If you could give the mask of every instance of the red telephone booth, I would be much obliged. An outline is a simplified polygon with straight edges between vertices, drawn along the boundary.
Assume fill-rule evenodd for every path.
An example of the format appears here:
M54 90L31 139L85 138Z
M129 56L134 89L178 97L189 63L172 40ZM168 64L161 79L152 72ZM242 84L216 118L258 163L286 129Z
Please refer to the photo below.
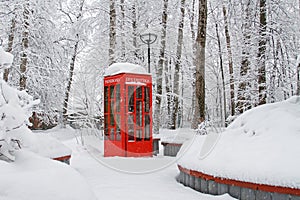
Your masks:
M129 157L152 156L152 79L150 74L144 72L141 67L128 63L118 63L110 66L106 72L104 79L104 156L118 156Z

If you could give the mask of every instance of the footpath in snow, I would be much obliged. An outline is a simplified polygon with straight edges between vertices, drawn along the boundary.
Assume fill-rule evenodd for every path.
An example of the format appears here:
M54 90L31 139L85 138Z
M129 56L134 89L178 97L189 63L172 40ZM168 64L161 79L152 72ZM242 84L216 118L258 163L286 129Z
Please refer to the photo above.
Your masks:
M176 163L171 160L177 158L164 157L156 157L140 160L140 158L122 158L118 157L110 158L95 158L95 152L90 152L94 150L88 149L88 150L78 145L72 139L64 143L73 150L71 162L71 166L77 170L86 180L98 199L104 199L117 200L121 199L126 200L138 200L142 199L149 200L162 200L169 199L178 200L187 199L191 200L208 199L221 199L219 200L234 199L228 195L216 196L202 194L180 184L175 180L179 172ZM134 166L134 164L149 163L151 162L158 163L167 163L168 167L149 173L142 173L141 166L137 166L136 169L139 169L138 173L134 173L135 168L129 168ZM154 169L157 169L155 165L154 163ZM125 169L123 172L119 169ZM119 166L115 165L119 162ZM146 168L145 171L150 170Z

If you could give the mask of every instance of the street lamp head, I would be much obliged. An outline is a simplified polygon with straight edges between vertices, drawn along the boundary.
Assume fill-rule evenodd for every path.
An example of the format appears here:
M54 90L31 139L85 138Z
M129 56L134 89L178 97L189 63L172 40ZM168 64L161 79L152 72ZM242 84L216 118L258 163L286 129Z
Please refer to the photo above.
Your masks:
M142 42L149 45L154 43L156 41L157 37L157 35L152 33L144 33L146 34L142 34L141 33L140 38Z
M150 45L154 43L156 41L157 37L157 35L152 33L147 33L145 34L141 34L140 37L141 41L146 44L147 44L148 48L148 73L150 73Z

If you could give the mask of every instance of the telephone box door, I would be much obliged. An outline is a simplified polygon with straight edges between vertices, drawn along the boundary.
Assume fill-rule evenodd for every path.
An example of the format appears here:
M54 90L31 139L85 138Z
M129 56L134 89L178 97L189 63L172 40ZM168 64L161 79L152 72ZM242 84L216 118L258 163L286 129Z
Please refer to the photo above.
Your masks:
M125 112L126 124L126 131L125 148L127 156L152 156L152 140L150 126L150 118L151 114L150 107L150 88L145 85L134 85L126 84L126 108Z
M121 107L120 103L121 95L121 88L120 84L117 84L113 85L108 85L104 87L104 116L105 114L104 120L105 118L104 127L104 156L125 156L125 152L123 148L122 147L122 143L121 120Z

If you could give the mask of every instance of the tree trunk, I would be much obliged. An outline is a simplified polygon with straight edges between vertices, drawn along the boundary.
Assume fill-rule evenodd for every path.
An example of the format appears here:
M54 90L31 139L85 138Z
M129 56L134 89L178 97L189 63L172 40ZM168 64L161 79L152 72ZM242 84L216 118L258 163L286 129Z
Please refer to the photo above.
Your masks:
M170 128L172 129L176 129L177 127L177 119L179 104L179 77L181 69L181 57L182 53L183 33L184 24L185 10L185 0L181 0L181 5L180 10L181 14L178 29L177 47L175 64L174 81L173 86L174 84L174 89L173 93L174 99L173 103L174 103L172 115L171 120L172 123Z
M8 52L12 52L14 39L15 33L16 21L15 17L13 17L11 23L11 24L8 40L8 46L6 51ZM9 71L10 73L10 68L6 69L5 68L3 75L3 80L8 81Z
M115 4L115 0L110 0L110 12L109 10L110 17L109 34L109 65L115 63L115 57L116 39L116 15Z
M224 31L225 29L226 44L227 50L228 64L230 79L230 106L231 116L234 116L235 114L235 91L234 82L233 65L232 55L231 46L231 40L229 32L229 25L227 15L227 11L225 6L223 4L223 13L225 26Z
M248 79L250 67L250 60L249 62L250 53L251 29L251 20L252 22L251 16L251 12L250 8L251 0L248 0L247 6L245 12L246 16L243 23L244 28L243 29L243 44L244 42L242 49L242 58L240 70L240 77L237 94L237 105L236 103L238 115L242 113L250 108L249 99L249 95L246 90L249 89L249 84L247 79Z
M68 84L66 90L64 101L63 110L63 124L65 125L67 124L68 116L68 112L67 114L68 109L69 99L71 88L72 83L73 81L73 77L75 65L77 54L78 52L79 38L77 33L77 40L74 46L74 51L71 59L70 66L69 77Z
M266 19L266 0L260 0L260 18L259 35L259 39L258 58L259 62L258 71L258 84L259 96L259 100L258 104L261 105L266 103L266 28L267 24Z
M138 37L137 26L137 22L136 5L136 0L134 0L132 5L132 21L133 37L133 41L134 53L134 57L137 61L138 60L140 59L138 43Z
M160 119L161 103L162 89L163 67L165 58L166 40L166 32L167 20L167 16L168 0L163 0L164 5L163 6L162 19L161 42L159 58L156 75L156 85L157 89L156 90L155 103L154 122L154 128L153 130L155 134L158 134L159 133L160 123Z
M22 50L21 54L20 73L20 77L19 84L20 90L25 90L26 88L26 73L28 61L28 55L29 37L29 16L30 12L29 10L30 8L29 1L27 1L22 5L24 5L23 16L23 21L22 40Z
M222 101L220 101L220 106L221 118L222 126L225 126L226 116L227 118L226 107L226 96L225 83L223 63L222 53L220 37L219 36L218 24L216 20L215 19L216 36L217 36L218 46L218 50L220 62L220 67L222 83L222 92L220 92L220 98L222 99L223 96L223 115L222 112Z
M193 117L191 125L191 129L192 127L194 129L198 127L198 122L199 108L197 102L196 104L196 100L195 89L196 91L195 84L196 86L195 81L193 81L192 86L193 86L192 99L192 104L191 108ZM190 23L191 29L191 35L193 44L193 66L196 66L196 57L195 59L196 53L196 35L194 26L195 18L195 0L193 0L192 5L192 10L190 19L191 19ZM195 77L195 74L194 75Z
M279 59L278 56L278 47L280 43L277 39L277 44L276 46L274 36L274 32L272 29L270 33L271 37L271 40L273 57L274 63L273 62L273 67L270 73L270 79L269 94L269 102L272 103L276 102L276 93L275 95L276 87L276 81L275 83L276 77L276 71L278 66L277 65Z
M296 60L298 60L297 71L296 70L297 74L297 89L296 94L299 95L300 95L300 55L298 55L298 59ZM299 19L300 17L300 0L299 1Z
M297 68L297 90L296 95L300 95L300 61L299 62ZM298 59L300 60L300 58Z
M170 86L171 78L171 74L169 65L170 66L172 65L171 60L171 58L169 62L168 63L168 59L166 57L164 64L165 83L166 94L167 108L167 113L166 117L168 117L165 119L167 123L167 127L169 128L171 124L170 115L171 117L171 105L172 107L171 98L171 84Z
M70 92L71 92L71 87L73 82L73 78L75 66L75 64L78 52L78 46L80 41L79 34L77 33L75 38L74 51L71 60L70 65L69 78L68 83L65 94L63 109L63 124L66 125L68 120L68 112L67 114L68 109ZM78 22L79 21L82 16L83 8L84 4L84 0L82 0L80 3L79 13L76 17Z
M197 113L197 110L194 115L194 119L205 118L205 51L206 37L207 15L207 1L205 0L199 0L199 10L198 29L196 43L196 69L195 80L196 78L195 87L196 87L195 92L196 98L195 98L199 108Z
M125 38L125 0L120 0L120 4L121 16L122 17L121 22L120 28L121 30L121 53L122 51L121 55L123 60L127 59L126 58L125 55L126 55Z

